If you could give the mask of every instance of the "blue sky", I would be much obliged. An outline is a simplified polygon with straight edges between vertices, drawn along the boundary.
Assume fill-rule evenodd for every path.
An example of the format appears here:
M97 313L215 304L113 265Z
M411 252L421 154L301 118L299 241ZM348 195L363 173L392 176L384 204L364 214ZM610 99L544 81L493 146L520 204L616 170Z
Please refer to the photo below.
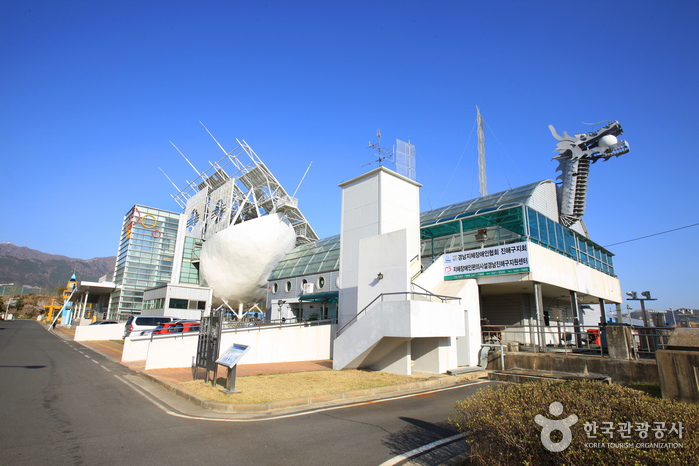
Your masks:
M409 138L417 147L417 180L422 183L421 204L423 211L478 196L476 134L472 130L478 104L484 117L489 193L556 176L555 143L547 125L572 134L597 129L581 123L618 119L632 150L628 155L592 166L585 220L593 240L603 246L699 222L695 176L699 173L695 131L698 120L697 61L699 5L695 2L502 2L448 1L296 2L29 2L8 0L0 5L0 197L3 207L0 241L84 259L116 254L122 216L135 203L180 211L170 196L175 190L157 168L161 167L180 187L194 173L167 140L172 140L195 165L204 169L222 153L197 121L201 120L228 151L238 138L246 140L287 189L293 193L311 160L313 165L297 194L301 209L322 238L340 233L340 183L366 171L373 158L367 147L380 127L384 145ZM623 290L650 290L658 300L649 308L699 308L694 288L699 226L611 247Z

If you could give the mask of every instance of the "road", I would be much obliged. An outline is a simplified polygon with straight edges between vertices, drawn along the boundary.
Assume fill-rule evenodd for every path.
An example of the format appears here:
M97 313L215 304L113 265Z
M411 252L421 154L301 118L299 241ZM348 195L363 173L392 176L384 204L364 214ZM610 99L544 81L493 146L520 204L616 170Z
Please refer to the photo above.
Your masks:
M489 383L480 383L414 396L385 401L331 409L300 415L258 421L202 420L166 407L135 386L133 382L144 383L127 368L75 342L63 340L32 321L0 321L0 465L39 464L133 464L146 462L176 464L287 465L291 464L378 465L396 456L457 433L447 422L453 401L465 398Z

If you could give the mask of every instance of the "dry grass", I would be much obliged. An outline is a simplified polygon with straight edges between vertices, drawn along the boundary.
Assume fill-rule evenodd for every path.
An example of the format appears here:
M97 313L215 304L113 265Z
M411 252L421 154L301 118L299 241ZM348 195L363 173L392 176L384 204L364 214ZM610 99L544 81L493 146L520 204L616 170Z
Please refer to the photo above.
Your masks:
M402 384L424 380L420 378L404 376L383 372L354 370L344 371L320 371L237 377L235 387L243 393L227 394L220 391L226 384L226 379L219 376L215 388L201 380L179 384L183 388L211 401L236 404L253 404L330 394Z

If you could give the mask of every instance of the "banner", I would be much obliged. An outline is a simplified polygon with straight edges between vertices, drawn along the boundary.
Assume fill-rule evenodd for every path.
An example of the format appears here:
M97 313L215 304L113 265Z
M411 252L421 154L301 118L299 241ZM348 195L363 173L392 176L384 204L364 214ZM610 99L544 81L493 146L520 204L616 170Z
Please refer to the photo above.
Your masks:
M530 272L529 266L528 243L520 243L452 253L444 255L444 280L451 280L484 276Z

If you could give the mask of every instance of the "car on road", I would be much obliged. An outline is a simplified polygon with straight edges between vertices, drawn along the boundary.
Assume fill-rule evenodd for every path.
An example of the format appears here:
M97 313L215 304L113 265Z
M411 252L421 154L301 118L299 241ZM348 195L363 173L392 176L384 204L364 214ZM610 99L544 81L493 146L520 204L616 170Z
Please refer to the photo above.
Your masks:
M124 337L125 338L131 335L139 335L146 330L153 330L160 324L181 320L175 317L163 316L130 316L125 324Z

